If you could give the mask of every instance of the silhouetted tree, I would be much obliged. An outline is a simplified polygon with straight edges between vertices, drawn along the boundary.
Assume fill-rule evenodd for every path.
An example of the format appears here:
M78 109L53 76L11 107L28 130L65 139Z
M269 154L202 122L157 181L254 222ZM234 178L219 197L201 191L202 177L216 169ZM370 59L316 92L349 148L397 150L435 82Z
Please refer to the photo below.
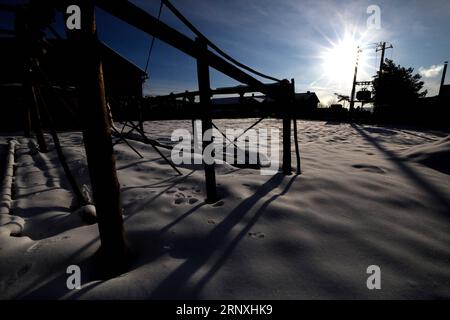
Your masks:
M377 115L393 117L396 120L403 116L408 116L408 109L411 110L417 104L418 98L423 97L427 94L427 90L421 91L423 87L424 82L420 81L421 77L419 74L413 74L414 68L406 68L395 64L391 59L386 59L383 68L382 75L378 72L373 81L374 111Z
M350 102L350 97L342 94L336 93L333 94L336 96L338 104L339 102L343 102L342 103L345 108L345 104L346 102Z
M334 93L335 97L336 96L338 100L338 102L345 101L349 101L350 99L348 95L343 95L338 93Z

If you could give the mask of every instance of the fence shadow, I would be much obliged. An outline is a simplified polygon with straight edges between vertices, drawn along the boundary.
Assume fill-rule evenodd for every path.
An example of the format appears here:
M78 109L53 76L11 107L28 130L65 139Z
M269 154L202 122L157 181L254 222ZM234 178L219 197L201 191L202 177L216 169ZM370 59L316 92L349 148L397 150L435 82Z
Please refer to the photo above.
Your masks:
M360 126L355 124L350 125L367 141L380 151L385 154L387 158L393 162L403 173L410 180L426 194L433 198L436 203L440 205L440 211L445 217L449 218L448 209L450 206L450 201L447 195L442 192L434 185L407 164L405 160L392 151L383 146L377 139L371 136Z
M279 194L273 196L260 207L248 223L228 245L221 256L212 267L192 289L188 289L186 285L191 277L207 263L211 256L224 246L227 236L231 231L261 199L280 186L286 177L283 174L279 173L272 177L257 190L257 192L243 201L234 209L229 213L227 217L212 230L205 238L195 242L192 254L188 257L186 261L170 274L167 278L163 280L151 294L149 298L158 299L185 299L183 298L195 299L198 295L200 291L211 278L223 265L226 259L251 227L255 224L269 204L282 194L285 194L297 176L292 177L283 191Z

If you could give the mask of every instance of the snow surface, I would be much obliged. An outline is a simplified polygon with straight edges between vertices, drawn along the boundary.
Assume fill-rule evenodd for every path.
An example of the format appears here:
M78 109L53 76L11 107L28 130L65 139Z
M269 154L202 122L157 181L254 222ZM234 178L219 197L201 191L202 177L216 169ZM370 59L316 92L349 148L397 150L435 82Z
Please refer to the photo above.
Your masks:
M123 143L116 145L117 168L122 194L126 235L132 255L129 272L108 281L94 280L92 256L99 247L97 225L84 225L79 214L72 208L73 198L54 150L44 155L37 152L35 141L17 136L15 176L11 212L0 214L0 298L114 299L181 298L212 299L347 299L450 298L450 183L448 154L450 138L439 132L320 122L298 121L303 174L299 176L264 176L254 169L239 169L226 163L217 166L217 181L221 200L213 204L204 203L204 172L198 167L180 166L184 176L178 176L149 145L134 141L129 142L145 156L141 159ZM62 144L70 165L81 184L89 185L81 133L60 133ZM191 128L190 121L146 122L146 132L161 143L172 144L169 133L176 128ZM66 268L75 263L82 269L82 289L68 291ZM381 290L368 290L366 285L368 265L378 265L381 269ZM214 121L220 128L241 126L248 127L255 119ZM255 128L280 127L279 120L265 120ZM22 226L20 236L11 236L10 226L13 221ZM6 146L6 137L1 137L0 144ZM168 156L170 151L161 149Z

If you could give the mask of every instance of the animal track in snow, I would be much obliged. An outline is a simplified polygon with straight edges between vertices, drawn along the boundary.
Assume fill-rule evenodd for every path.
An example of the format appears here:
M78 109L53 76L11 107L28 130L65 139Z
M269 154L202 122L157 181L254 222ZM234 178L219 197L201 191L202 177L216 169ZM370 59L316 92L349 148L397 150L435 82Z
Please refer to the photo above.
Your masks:
M198 200L197 198L190 198L188 201L189 204L193 204L199 201Z
M174 203L178 205L184 203L186 199L182 197L177 197L176 199L175 197Z

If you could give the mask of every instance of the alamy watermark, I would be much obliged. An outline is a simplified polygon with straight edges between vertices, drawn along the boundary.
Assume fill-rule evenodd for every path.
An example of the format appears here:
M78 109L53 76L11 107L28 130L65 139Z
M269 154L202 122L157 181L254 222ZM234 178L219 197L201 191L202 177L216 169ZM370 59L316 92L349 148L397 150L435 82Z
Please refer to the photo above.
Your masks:
M368 31L369 30L380 30L381 28L381 10L379 6L374 4L367 6L366 12L369 16L367 19L366 23Z
M69 274L66 281L66 285L69 290L80 289L81 289L81 270L79 266L77 265L69 265L66 270L66 273Z
M189 131L185 129L177 129L172 132L171 136L171 140L177 143L172 150L171 155L172 162L177 165L188 164L209 164L225 162L232 165L253 165L260 168L260 175L272 175L278 172L280 168L280 130L275 128L269 129L261 128L263 129L252 129L245 131L242 129L227 129L223 134L215 129L206 130L202 135L199 131L195 129L193 134ZM206 143L205 148L202 148L202 141Z
M375 265L370 265L369 267L368 265L366 272L371 275L367 278L366 285L369 290L373 290L376 289L380 290L381 288L381 270L379 266Z
M69 30L80 30L81 28L81 10L79 6L77 5L69 5L66 10L66 13L68 16L66 20L66 28Z

